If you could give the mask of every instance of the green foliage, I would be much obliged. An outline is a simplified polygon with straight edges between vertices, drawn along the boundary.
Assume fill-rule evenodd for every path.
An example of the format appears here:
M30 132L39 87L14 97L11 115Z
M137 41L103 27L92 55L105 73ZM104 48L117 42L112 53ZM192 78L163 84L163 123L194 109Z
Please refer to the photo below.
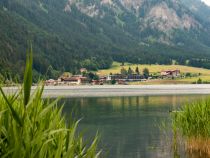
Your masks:
M148 68L144 68L143 70L143 74L145 78L148 78L149 76L149 69Z
M116 80L114 78L112 81L111 79L111 84L114 85L116 84Z
M6 95L1 87L0 104L0 157L11 158L38 158L36 157L45 158L61 158L59 157L68 158L76 157L87 158L97 158L101 154L97 150L98 136L95 137L93 141L89 143L85 141L83 137L77 130L78 125L79 121L70 121L73 119L70 119L68 124L62 113L62 107L58 107L57 103L58 99L53 101L50 99L42 99L42 95L44 87L41 83L31 96L30 94L32 75L32 54L27 58L23 87L16 93L12 95Z
M82 1L84 5L95 4L96 8L99 8L100 12L106 13L100 18L92 18L82 13L74 6L71 8L71 12L65 12L64 9L66 4L66 0L54 1L45 0L41 1L21 0L0 0L0 52L1 56L0 63L0 72L4 77L10 81L15 79L16 73L23 77L25 56L24 51L28 40L32 41L34 48L34 56L33 71L37 75L32 79L36 81L40 78L57 78L60 73L67 71L74 73L78 71L81 67L85 67L91 70L106 69L110 67L113 61L134 63L143 64L171 64L173 60L180 64L185 64L189 60L189 65L200 67L210 68L209 59L210 61L209 49L210 35L206 19L209 18L201 18L200 14L204 15L203 11L201 8L191 16L201 24L204 29L180 30L179 29L172 31L171 37L170 41L173 45L167 45L158 43L159 39L166 36L165 33L153 28L148 27L144 29L138 29L146 24L143 23L146 15L152 7L160 2L156 0L149 1L140 7L139 16L135 16L139 14L133 10L129 11L120 5L119 1L115 1L117 8L108 8L112 6L103 5L97 0ZM164 2L177 12L180 17L189 14L189 10L185 7L175 7L171 1ZM209 13L208 8L205 8L205 13ZM24 79L20 77L18 80L22 81ZM194 60L199 57L198 61Z
M123 67L121 69L121 74L123 75L127 75L128 74L127 70Z
M90 72L86 74L86 77L88 77L89 81L95 80L99 80L99 77L96 73Z
M188 137L188 138L192 137L197 138L201 137L204 138L209 138L210 136L210 98L206 98L208 99L198 101L191 104L186 105L180 109L180 112L175 112L173 118L173 122L175 127L180 131L182 135Z
M189 61L189 65L196 67L208 68L209 70L210 66L210 59L206 58L201 59L197 58L195 59L190 59Z
M132 71L131 67L128 68L128 73L129 75L133 74L133 69Z
M33 61L32 63L33 59L32 54L32 49L31 47L30 54L28 52L27 56L26 65L24 79L23 90L24 88L24 105L26 106L28 103L30 99L30 95L32 83L32 69Z
M1 56L0 63L0 73L6 77L5 73L10 72L13 79L15 74L22 76L24 70L24 66L25 54L19 52L24 52L28 40L32 41L34 49L34 59L33 68L38 73L37 76L49 78L56 78L60 72L68 71L72 72L77 71L82 67L83 61L90 59L92 63L85 65L95 70L101 68L109 68L112 63L112 59L110 55L106 55L106 52L110 52L113 46L110 42L105 41L106 37L89 33L89 28L93 28L91 20L87 18L87 28L84 28L84 25L79 23L78 20L86 19L86 16L80 14L77 21L74 17L76 15L70 15L62 11L66 3L65 0L59 2L53 1L49 2L43 1L42 5L49 13L43 12L38 1L34 1L26 0L22 1L18 0L13 1L9 0L8 1L2 0L0 3L0 16L1 20L0 25L1 30L0 31L0 52ZM48 71L50 64L52 67L52 72ZM2 7L7 8L8 11L2 10Z
M189 72L188 71L185 75L185 77L192 77L192 74Z
M136 74L140 74L139 68L137 67L136 66L135 72Z
M88 70L95 70L95 72L98 68L98 67L94 60L86 59L85 60L81 62L81 66L87 69Z
M202 79L200 77L197 81L197 84L202 84Z
M3 75L1 73L0 75L0 84L4 83L5 79Z
M93 78L93 80L99 80L99 77L96 73Z
M57 79L61 74L61 72L57 70L56 70L50 65L47 71L46 76L48 79Z

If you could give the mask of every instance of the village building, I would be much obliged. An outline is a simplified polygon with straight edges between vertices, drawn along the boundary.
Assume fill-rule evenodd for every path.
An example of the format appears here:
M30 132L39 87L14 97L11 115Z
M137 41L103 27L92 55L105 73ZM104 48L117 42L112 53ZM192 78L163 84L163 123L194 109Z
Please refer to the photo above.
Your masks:
M118 81L118 80L125 81L141 81L142 78L143 80L143 76L138 74L131 74L127 75L119 74L114 74L112 75L108 75L106 78L107 81L115 80Z
M114 74L112 75L108 75L107 77L107 81L116 80L126 80L127 78L127 76L122 74Z
M102 82L104 83L102 84L107 83L112 80L107 77L109 76L99 76L99 80Z
M47 80L45 82L46 87L47 86L55 86L57 84L57 80L51 79Z
M128 84L124 81L126 80L119 80L118 79L117 84L121 85L125 85Z
M165 77L170 78L176 77L175 78L180 76L180 70L176 69L177 70L167 70L161 71L161 77Z
M81 75L83 73L87 73L87 69L85 68L81 68L80 71Z
M106 81L107 80L107 76L99 76L99 79L103 81Z
M144 77L138 74L131 74L127 76L127 81L142 81L140 80L144 78Z
M103 85L104 83L104 81L100 80L92 80L91 83L93 85Z
M88 82L88 81L87 77L83 77L82 75L73 75L75 76L61 78L61 82L62 82L66 85L74 85L87 84Z

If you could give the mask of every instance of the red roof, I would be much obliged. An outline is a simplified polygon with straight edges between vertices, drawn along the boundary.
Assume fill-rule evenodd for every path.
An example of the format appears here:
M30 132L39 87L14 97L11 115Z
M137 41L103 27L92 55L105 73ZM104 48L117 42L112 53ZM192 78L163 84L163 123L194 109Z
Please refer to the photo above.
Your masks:
M67 77L65 78L61 78L62 81L72 81L85 80L88 78L84 77Z
M180 72L180 70L164 70L161 72Z

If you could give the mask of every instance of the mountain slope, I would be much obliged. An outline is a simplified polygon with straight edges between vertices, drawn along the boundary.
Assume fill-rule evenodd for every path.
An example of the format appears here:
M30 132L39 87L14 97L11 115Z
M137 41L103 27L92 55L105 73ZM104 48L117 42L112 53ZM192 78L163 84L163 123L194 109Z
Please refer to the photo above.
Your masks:
M40 1L22 0L0 0L0 53L1 57L0 62L0 73L5 76L14 76L23 72L25 52L31 40L34 50L34 70L37 75L42 74L51 77L55 77L60 71L69 71L74 72L78 71L80 67L86 67L89 69L108 68L111 64L113 60L120 61L127 61L135 63L149 63L170 64L173 59L184 65L187 59L196 65L201 66L208 67L208 62L210 58L210 21L208 16L204 18L205 14L210 12L210 9L198 0L149 0L67 0L44 0Z
M175 43L176 38L172 37L177 34L177 29L179 33L180 32L185 32L185 34L191 38L197 40L196 43L201 42L193 37L193 36L209 34L204 23L204 19L201 19L202 15L203 15L201 7L195 12L190 8L186 8L189 0L184 1L166 0L168 1L160 0L153 0L149 1L143 0L138 0L134 1L128 0L117 0L113 1L109 0L100 2L96 0L89 1L81 0L69 0L65 8L65 12L66 11L72 12L72 8L76 7L79 11L93 18L98 19L102 21L111 25L121 27L124 31L129 33L138 39L147 43L152 41L153 42L162 43L170 45L182 45L186 43ZM202 5L201 1L197 2L196 1L191 4ZM210 41L209 39L205 44L209 47L210 45Z

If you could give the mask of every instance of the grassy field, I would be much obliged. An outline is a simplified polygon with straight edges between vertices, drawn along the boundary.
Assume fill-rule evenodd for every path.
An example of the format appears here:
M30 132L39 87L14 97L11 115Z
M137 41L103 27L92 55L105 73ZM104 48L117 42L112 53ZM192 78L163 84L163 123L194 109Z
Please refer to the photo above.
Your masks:
M139 69L140 69L141 73L144 68L148 68L150 72L150 74L160 73L163 70L171 70L178 69L183 73L200 74L200 76L196 77L191 77L182 79L170 80L156 80L138 83L139 82L133 83L136 84L161 84L166 83L171 84L186 83L190 83L195 82L200 78L204 81L210 82L210 70L208 69L192 67L188 66L178 65L138 65ZM110 69L99 70L98 73L100 75L107 75L111 73L115 74L116 73L120 73L121 67L121 63L116 62L115 61ZM135 68L138 66L135 64L125 63L124 68L127 69L130 67L135 71Z

